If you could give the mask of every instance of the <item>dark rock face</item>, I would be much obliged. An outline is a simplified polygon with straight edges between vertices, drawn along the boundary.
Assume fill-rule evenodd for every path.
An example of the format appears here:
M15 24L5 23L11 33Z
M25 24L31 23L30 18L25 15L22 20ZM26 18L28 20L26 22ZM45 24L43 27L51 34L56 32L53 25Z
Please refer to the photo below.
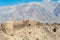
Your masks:
M54 13L57 17L60 13L60 3L54 10Z

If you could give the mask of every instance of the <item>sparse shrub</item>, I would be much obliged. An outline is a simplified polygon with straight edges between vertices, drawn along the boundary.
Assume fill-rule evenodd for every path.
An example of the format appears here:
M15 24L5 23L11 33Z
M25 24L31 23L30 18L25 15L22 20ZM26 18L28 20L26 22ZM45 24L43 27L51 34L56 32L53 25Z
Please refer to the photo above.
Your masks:
M48 25L48 23L45 24Z
M37 37L36 40L39 40Z
M42 26L43 24L39 22L37 22L38 27L39 26Z
M53 25L60 25L60 23L53 23Z
M56 32L56 28L54 28L53 31Z
M40 25L40 22L37 22L37 25Z
M28 25L31 26L31 24Z

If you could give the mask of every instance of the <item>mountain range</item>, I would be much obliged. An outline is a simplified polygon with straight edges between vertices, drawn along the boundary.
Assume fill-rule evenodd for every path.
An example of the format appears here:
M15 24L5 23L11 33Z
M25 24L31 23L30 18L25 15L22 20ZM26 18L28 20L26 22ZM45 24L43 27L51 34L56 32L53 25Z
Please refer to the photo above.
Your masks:
M42 22L54 23L57 22L55 23L60 23L60 3L59 2L53 3L55 2L32 2L28 3L23 3L15 5L9 6L0 6L0 23L7 21L11 21L9 20L13 21L20 20L26 20L31 19L29 20L34 20Z

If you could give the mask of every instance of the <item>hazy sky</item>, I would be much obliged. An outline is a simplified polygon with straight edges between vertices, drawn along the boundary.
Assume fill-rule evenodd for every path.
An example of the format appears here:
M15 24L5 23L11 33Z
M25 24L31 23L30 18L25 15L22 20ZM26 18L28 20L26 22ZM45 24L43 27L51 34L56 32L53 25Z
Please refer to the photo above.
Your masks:
M42 0L0 0L0 6L11 5L21 3L33 2L40 2Z
M0 0L0 6L12 5L18 4L21 3L33 2L39 2L44 1L42 0ZM50 0L53 1L59 1L57 0ZM44 0L45 1L47 0Z

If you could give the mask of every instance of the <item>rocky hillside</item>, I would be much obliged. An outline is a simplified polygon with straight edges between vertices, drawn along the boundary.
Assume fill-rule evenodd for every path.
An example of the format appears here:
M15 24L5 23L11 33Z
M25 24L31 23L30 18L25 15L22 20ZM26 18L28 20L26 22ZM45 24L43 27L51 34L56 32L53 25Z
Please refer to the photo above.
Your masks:
M8 21L1 24L0 33L0 40L60 40L60 24L54 23L55 24L42 23L35 21L29 20L26 20L22 21Z

